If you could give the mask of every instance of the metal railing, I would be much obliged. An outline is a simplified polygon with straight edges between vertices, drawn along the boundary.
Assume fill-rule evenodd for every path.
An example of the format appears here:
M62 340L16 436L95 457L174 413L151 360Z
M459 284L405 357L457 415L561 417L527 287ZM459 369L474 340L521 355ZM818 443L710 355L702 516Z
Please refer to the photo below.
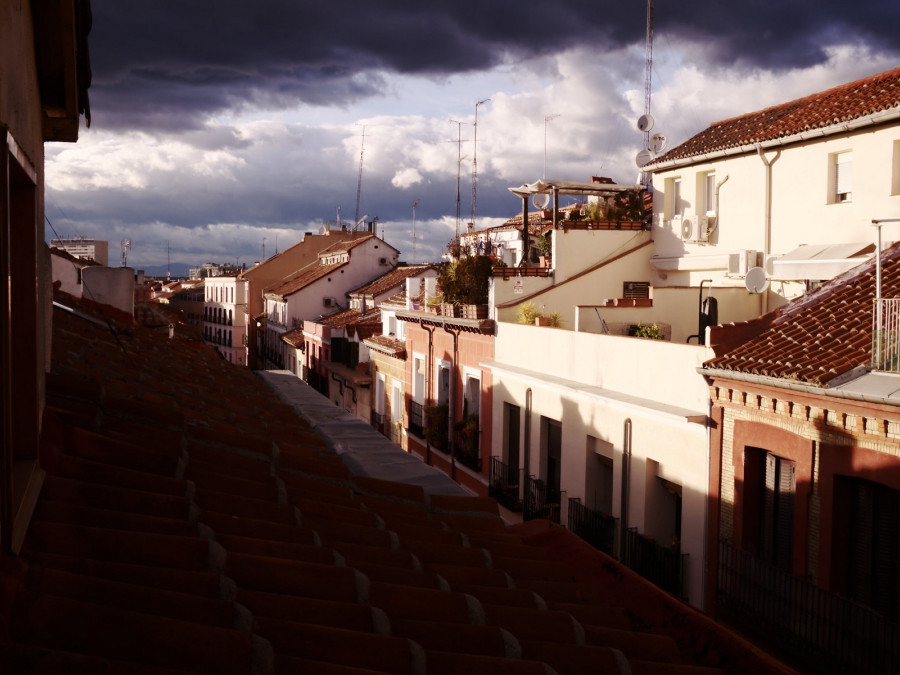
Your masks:
M520 495L520 478L521 470L510 466L503 462L500 457L494 456L491 460L489 487L489 495L499 503L513 511L522 511L523 505Z
M626 532L625 547L621 557L625 565L659 587L681 598L685 598L684 587L684 576L687 554L682 554L679 546L662 546L653 539L638 533L636 528L629 528Z
M523 520L527 520L539 518L545 518L556 523L560 523L560 509L561 495L559 490L547 485L543 480L528 475L525 481L525 486L523 512Z
M873 301L873 327L872 334L871 365L872 369L891 372L900 372L900 299L895 298L883 299Z
M410 400L408 407L408 431L420 437L423 437L424 427L424 408L423 404Z
M578 498L570 498L568 502L568 529L595 548L614 556L615 538L617 519L603 512L591 509L582 504Z
M719 568L717 594L717 610L722 616L751 630L786 651L818 672L900 673L900 625L853 601L830 593L801 578L797 578L750 554L733 547L730 542L722 540L719 549Z

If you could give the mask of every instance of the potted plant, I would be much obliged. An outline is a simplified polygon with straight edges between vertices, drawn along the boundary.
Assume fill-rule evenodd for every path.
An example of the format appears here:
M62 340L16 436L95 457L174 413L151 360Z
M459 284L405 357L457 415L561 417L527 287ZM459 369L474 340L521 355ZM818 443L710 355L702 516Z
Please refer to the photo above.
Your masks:
M539 254L539 263L541 267L550 267L552 264L552 233L549 230L538 238L537 242Z
M467 318L486 318L490 278L492 277L493 261L489 256L479 255L470 256L466 255L452 262L442 263L438 270L438 283L444 298L443 308L454 313L450 316L463 316ZM458 307L461 314L457 314ZM447 305L453 305L452 309Z
M427 442L434 447L442 450L446 450L448 446L448 421L449 407L447 403L424 407L424 412L426 425L424 431L424 436Z
M517 314L517 322L523 324L529 324L533 325L537 324L537 320L543 318L543 314L532 301L527 301L519 307Z

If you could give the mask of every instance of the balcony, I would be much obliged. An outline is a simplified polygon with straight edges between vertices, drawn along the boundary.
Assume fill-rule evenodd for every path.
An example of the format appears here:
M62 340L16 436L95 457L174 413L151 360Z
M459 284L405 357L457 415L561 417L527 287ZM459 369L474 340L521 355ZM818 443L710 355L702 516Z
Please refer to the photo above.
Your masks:
M900 299L894 298L882 299L873 301L872 359L871 366L873 370L900 373Z
M408 406L408 432L412 433L421 438L424 433L424 408L423 404L410 400Z
M684 598L684 574L687 555L680 552L680 546L663 546L653 539L638 533L636 528L630 528L626 531L625 548L621 557L625 565L656 585L680 598Z
M491 460L491 466L489 488L489 495L508 509L515 511L522 511L523 505L520 495L520 478L521 470L510 466L505 463L498 457L494 456Z
M797 578L750 554L733 547L730 542L723 540L720 544L717 597L717 608L722 617L740 625L776 645L808 666L811 672L900 673L900 626L864 606L821 589L806 580Z
M617 524L617 519L600 511L590 509L584 505L577 499L569 499L568 518L568 529L595 548L610 555L614 555L615 539Z
M548 485L543 480L530 476L526 478L523 511L523 520L528 520L540 518L544 518L556 523L560 522L561 493L558 489Z

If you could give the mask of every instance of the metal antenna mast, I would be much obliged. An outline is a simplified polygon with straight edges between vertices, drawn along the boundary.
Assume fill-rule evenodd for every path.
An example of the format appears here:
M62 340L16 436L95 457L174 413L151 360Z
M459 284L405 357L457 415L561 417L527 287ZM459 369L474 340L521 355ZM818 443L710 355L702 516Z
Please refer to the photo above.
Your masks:
M413 252L412 258L413 264L417 264L416 249L416 208L419 203L419 200L415 200L412 205L413 217L413 230L412 234Z
M649 117L650 113L652 83L652 48L654 24L654 0L647 0L646 48L644 105L644 114ZM644 136L644 148L650 148L650 130L649 128L643 132ZM642 172L641 177L641 185L648 186L650 182L650 174L646 172Z
M461 155L461 145L462 141L461 136L461 127L463 122L451 119L450 122L458 125L458 139L450 142L456 142L458 146L457 177L456 211L456 241L459 242L460 230L460 219L461 215L460 208L460 168L463 157Z
M560 114L550 114L544 116L544 157L543 178L546 179L547 153L547 126L548 122L560 116Z
M475 116L473 136L473 158L472 181L472 194L471 217L471 221L474 229L476 219L477 203L477 135L478 113L478 107L491 100L487 98L476 103L475 108Z
M360 157L358 179L358 186L356 204L356 209L354 221L355 224L359 222L360 215L361 188L363 172L364 147L366 126L362 124L362 135Z

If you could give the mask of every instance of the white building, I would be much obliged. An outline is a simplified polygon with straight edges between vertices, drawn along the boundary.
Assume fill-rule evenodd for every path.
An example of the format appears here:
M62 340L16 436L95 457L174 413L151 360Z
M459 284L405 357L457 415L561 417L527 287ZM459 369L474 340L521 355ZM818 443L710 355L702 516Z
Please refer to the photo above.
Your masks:
M697 289L705 278L717 298L718 322L748 319L774 308L860 263L873 252L875 236L872 220L900 216L900 104L896 92L900 82L899 68L800 99L719 122L654 160L646 168L654 173L653 282L656 298L684 296L683 288L693 289L687 297L675 301L673 315L696 303ZM757 289L748 305L747 286ZM747 272L759 266L748 282Z
M239 277L207 276L204 282L204 324L203 329L204 341L215 345L217 350L226 360L237 365L247 365L248 315L247 281Z
M313 320L348 306L347 293L398 265L399 251L373 234L337 242L318 254L318 265L308 267L296 274L274 284L264 291L266 330L261 339L260 354L266 369L283 369L287 363L286 345L282 337L291 330L301 327L304 320Z
M50 242L50 247L62 249L75 257L87 260L92 260L103 266L108 266L108 241L102 240L91 239L80 237L73 238L53 239Z

